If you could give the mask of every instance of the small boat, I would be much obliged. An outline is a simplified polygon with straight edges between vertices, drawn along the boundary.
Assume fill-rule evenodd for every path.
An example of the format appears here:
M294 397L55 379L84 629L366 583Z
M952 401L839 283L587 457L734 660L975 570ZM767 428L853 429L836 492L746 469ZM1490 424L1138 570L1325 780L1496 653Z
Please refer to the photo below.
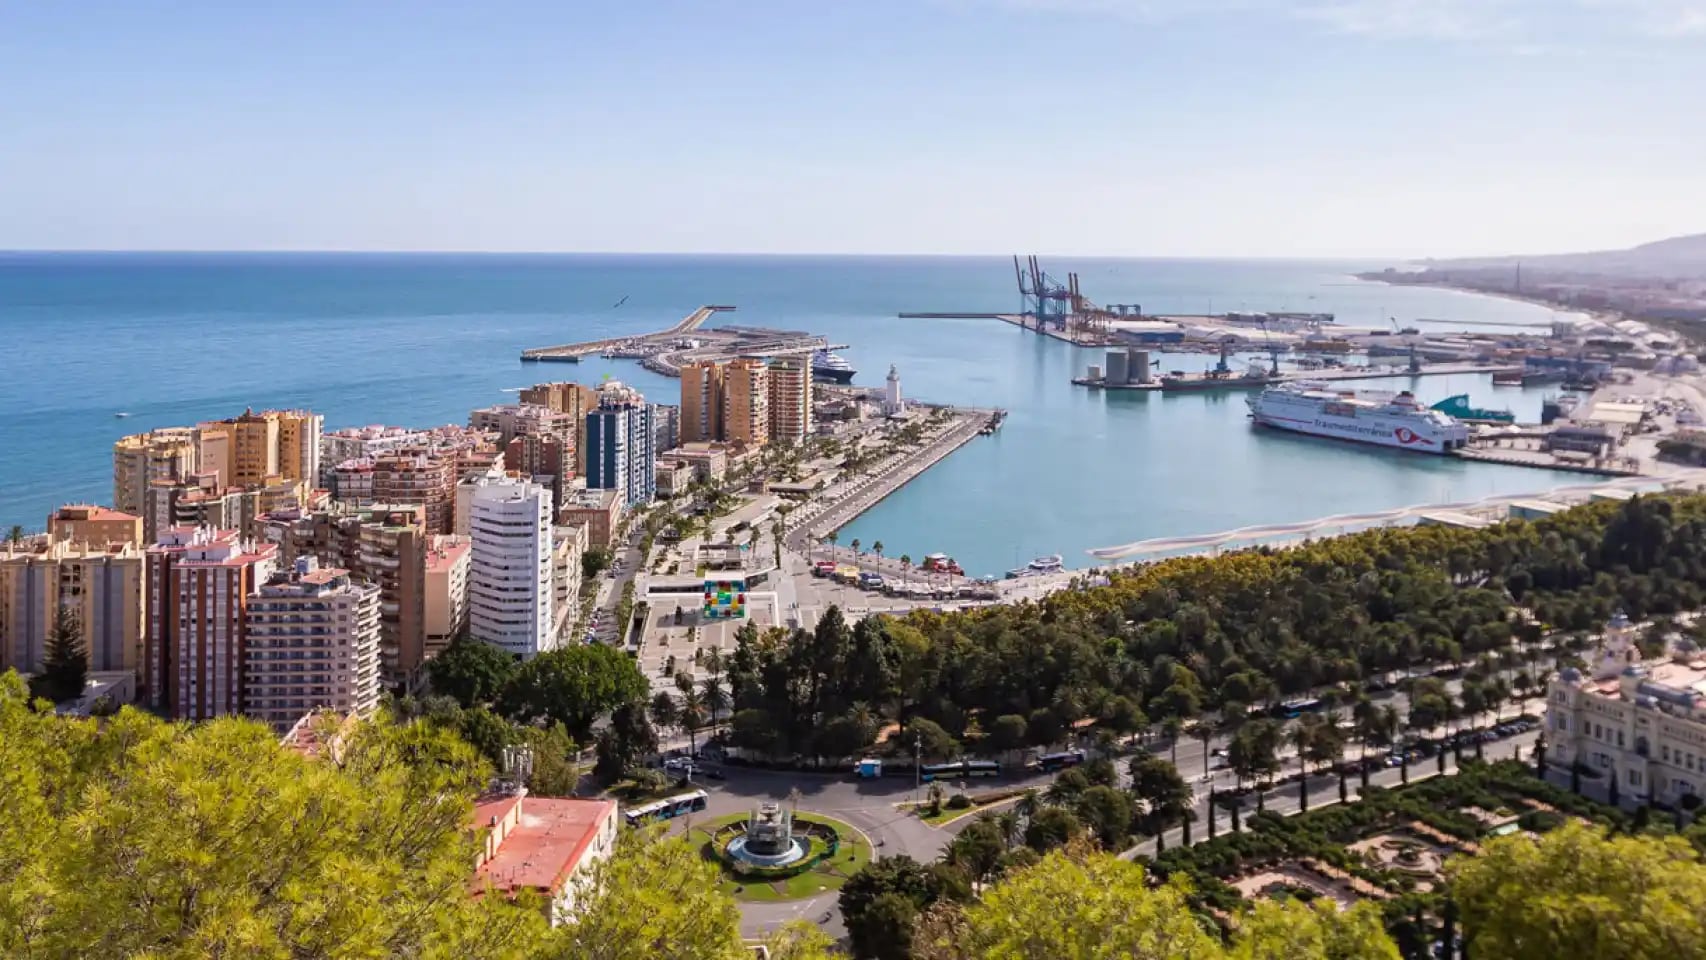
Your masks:
M122 419L130 417L132 415L128 412L117 412L113 415L117 418Z
M1061 572L1063 568L1063 559L1061 555L1049 555L1036 558L1025 566L1008 571L1006 579L1015 579L1023 577L1044 575Z

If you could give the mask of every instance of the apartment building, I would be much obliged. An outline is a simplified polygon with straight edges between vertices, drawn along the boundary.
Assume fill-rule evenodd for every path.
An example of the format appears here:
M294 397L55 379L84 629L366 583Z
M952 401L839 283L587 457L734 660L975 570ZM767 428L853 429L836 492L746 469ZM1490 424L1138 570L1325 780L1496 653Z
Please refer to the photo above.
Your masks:
M586 416L598 406L598 393L593 388L572 382L557 382L534 385L521 391L518 398L523 404L535 404L568 415L575 423L575 438L573 446L575 457L575 471L578 476L586 472Z
M392 505L418 504L424 507L424 520L429 533L452 533L454 523L454 491L457 475L454 458L436 453L400 452L381 456L374 460L373 496L374 502Z
M37 537L16 544L0 543L0 670L12 668L28 674L42 670L47 645L61 609L69 610L79 624L91 672L136 671L145 633L144 556L139 546L129 542L99 543Z
M380 702L379 630L380 586L353 578L348 570L320 567L313 558L303 557L287 571L276 572L261 584L247 605L244 713L270 725L281 735L290 731L305 713L329 708L345 715L370 716Z
M626 505L648 503L655 495L655 431L651 420L652 408L637 391L617 382L610 382L600 388L600 407L588 415L588 452L585 485L587 489L605 489L617 491Z
M552 558L552 495L546 487L518 477L482 480L471 499L471 558L468 582L470 635L527 658L556 647Z
M588 489L573 492L570 498L557 512L556 522L561 525L581 525L587 527L589 547L608 548L611 544L625 503L616 490Z
M438 535L433 538L428 550L426 566L425 613L425 657L431 660L468 627L468 579L472 556L470 538L464 536Z
M224 420L203 422L196 427L198 471L217 471L222 487L245 487L265 484L275 477L315 484L319 483L322 416L306 411L246 411L240 416Z
M174 719L201 720L242 713L249 598L276 568L277 546L244 540L236 530L179 527L163 531L158 542L146 550L147 625L142 656L142 688L148 703Z
M651 405L654 434L654 452L659 455L678 446L680 442L680 432L681 412L679 406L655 403Z
M582 557L589 545L589 528L584 524L553 525L551 567L553 602L553 633L559 645L568 643L572 639L569 635L579 609Z
M812 434L813 382L809 359L804 357L789 357L772 360L768 367L769 407L768 437L771 442L787 444L801 443Z
M156 481L175 483L185 479L196 470L196 447L193 430L189 428L168 428L124 437L115 442L113 449L113 503L116 510L139 516L145 511L148 489Z
M743 358L728 362L724 373L723 436L718 438L737 445L752 447L763 446L769 439L770 409L769 367L761 360L750 358Z
M408 689L418 682L427 651L428 551L434 536L425 529L425 506L417 504L357 506L335 502L320 510L280 512L261 518L261 539L278 546L280 562L290 564L303 557L314 557L321 566L346 569L355 577L380 585L380 662L382 683Z
M103 545L114 543L127 543L140 547L144 545L142 517L95 505L75 504L61 507L48 517L47 525L48 539L82 544Z
M713 361L698 361L685 364L680 369L681 378L678 433L678 441L682 443L720 440L723 435L723 366Z

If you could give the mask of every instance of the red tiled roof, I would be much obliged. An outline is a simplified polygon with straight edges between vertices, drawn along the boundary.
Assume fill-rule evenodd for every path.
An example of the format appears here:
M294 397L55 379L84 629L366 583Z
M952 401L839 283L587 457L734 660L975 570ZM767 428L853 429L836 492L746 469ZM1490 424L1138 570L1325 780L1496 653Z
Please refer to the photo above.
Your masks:
M504 797L475 806L476 827L487 828L494 816L501 822L513 804L522 803L518 821L488 860L479 866L474 879L476 889L490 888L508 893L521 889L535 889L558 893L595 838L601 824L615 812L615 801L530 797Z

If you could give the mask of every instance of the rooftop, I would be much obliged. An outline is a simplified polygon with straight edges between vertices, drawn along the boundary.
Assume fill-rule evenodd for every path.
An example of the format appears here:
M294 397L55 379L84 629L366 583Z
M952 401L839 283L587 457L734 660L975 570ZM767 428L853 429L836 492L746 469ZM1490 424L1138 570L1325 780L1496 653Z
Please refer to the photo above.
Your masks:
M596 836L599 827L615 810L616 802L565 798L520 797L514 794L475 804L475 825L482 830L504 822L515 807L521 805L517 821L499 843L495 852L478 867L474 881L477 887L489 886L506 893L528 888L558 892Z
M70 504L61 507L54 513L54 519L88 521L134 521L139 519L137 516L102 506L87 504Z

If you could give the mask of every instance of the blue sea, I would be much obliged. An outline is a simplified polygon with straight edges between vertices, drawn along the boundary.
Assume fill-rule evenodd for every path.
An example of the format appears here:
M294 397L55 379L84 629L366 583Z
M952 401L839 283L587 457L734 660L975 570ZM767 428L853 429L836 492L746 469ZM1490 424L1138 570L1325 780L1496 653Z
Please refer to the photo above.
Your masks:
M111 500L110 443L123 434L270 407L309 407L324 414L329 428L384 423L418 427L465 421L470 408L513 400L513 390L541 379L623 379L659 402L677 402L678 385L628 362L591 358L580 365L519 363L523 348L663 328L705 302L738 306L715 321L811 331L843 344L861 383L878 384L894 364L910 397L1009 409L1011 416L998 436L975 441L842 531L841 542L882 540L889 555L950 552L973 574L997 573L1039 554L1062 553L1070 565L1088 565L1088 548L1150 537L1205 533L1244 525L1550 488L1571 478L1543 471L1459 462L1254 431L1240 395L1161 395L1092 392L1069 383L1100 356L993 320L902 320L900 311L1016 311L1012 261L1002 257L0 253L0 525L39 529L59 503ZM1459 293L1358 282L1348 274L1384 263L1044 258L1051 274L1078 271L1085 294L1101 302L1138 303L1151 313L1245 310L1331 311L1347 324L1536 323L1553 317L1544 307ZM1464 391L1477 403L1535 417L1542 392L1493 387L1486 375L1379 381L1387 389L1411 387L1428 403ZM1159 357L1166 369L1202 369L1204 358Z

